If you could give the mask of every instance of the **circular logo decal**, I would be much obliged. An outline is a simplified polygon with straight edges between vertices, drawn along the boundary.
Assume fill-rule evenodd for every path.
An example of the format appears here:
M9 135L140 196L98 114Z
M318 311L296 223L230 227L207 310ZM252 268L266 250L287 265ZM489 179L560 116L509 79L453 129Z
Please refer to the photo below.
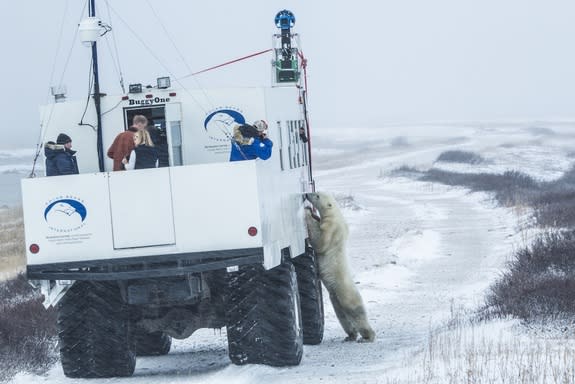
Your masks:
M229 142L233 134L233 127L236 125L240 125L245 124L246 120L242 113L236 110L230 109L219 109L209 114L204 121L204 127L210 138L217 141Z
M67 198L65 199L61 199L51 202L46 208L44 212L44 218L51 229L61 232L68 232L78 229L82 227L87 215L87 210L83 203L74 199Z

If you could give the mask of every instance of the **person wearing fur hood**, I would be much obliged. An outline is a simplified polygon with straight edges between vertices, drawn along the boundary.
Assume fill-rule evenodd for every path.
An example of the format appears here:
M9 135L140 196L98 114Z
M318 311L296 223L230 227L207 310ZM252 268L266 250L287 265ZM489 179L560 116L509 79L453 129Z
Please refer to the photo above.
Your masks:
M230 157L230 161L252 160L258 158L265 160L270 159L272 152L273 143L267 136L267 123L263 120L258 120L252 125L245 124L243 125L236 125L234 128L232 143Z
M46 161L46 176L56 176L63 175L78 174L79 172L75 155L77 152L71 149L72 144L72 140L68 135L61 133L58 137L56 143L50 141L45 144L44 149Z

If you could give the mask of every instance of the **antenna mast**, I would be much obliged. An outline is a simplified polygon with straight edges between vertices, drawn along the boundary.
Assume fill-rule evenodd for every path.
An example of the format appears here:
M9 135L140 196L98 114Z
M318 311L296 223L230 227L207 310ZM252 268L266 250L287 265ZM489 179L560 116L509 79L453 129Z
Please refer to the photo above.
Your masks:
M100 172L104 172L104 159L103 142L102 127L101 104L101 99L99 77L97 47L97 42L92 40L92 62L94 81L94 100L97 118L97 147L99 168ZM89 7L89 17L96 18L95 4L95 0L90 0Z

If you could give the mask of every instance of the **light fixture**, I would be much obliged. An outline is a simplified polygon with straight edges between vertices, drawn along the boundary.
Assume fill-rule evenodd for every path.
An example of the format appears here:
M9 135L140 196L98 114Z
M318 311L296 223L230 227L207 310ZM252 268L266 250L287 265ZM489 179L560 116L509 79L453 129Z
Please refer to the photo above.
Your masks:
M97 41L102 34L101 32L103 27L100 19L96 17L89 17L82 20L79 25L79 36L81 41L84 46L90 47L93 43Z
M53 86L49 89L51 89L51 93L54 98L56 103L63 102L65 101L67 91L66 86L62 85L58 85L60 86Z
M157 88L160 89L165 89L170 88L171 84L170 77L159 77L161 78L157 78Z
M141 93L142 91L142 84L140 83L136 84L130 84L129 87L129 93Z

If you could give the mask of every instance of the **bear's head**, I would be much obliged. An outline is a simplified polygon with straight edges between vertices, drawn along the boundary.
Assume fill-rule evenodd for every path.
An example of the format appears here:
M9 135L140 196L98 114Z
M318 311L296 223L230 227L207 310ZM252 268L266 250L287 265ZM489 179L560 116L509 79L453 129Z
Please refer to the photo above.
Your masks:
M337 209L337 203L334 197L330 194L322 192L317 192L313 193L306 193L305 197L319 212L322 217L330 211L330 210Z

